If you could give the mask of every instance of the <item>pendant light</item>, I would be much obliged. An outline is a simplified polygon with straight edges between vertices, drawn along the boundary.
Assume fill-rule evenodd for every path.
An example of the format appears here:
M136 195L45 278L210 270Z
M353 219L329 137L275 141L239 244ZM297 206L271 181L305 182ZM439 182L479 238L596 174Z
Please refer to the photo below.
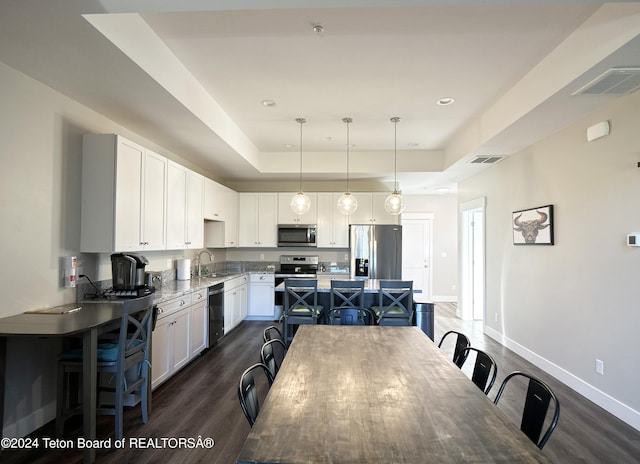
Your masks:
M295 194L291 201L290 205L293 212L298 215L301 215L306 213L310 210L311 204L309 197L303 193L302 186L302 139L303 134L302 125L307 122L305 118L297 118L296 122L300 124L300 173L299 190L297 194Z
M343 118L342 121L346 123L347 129L347 168L346 170L347 186L346 192L340 197L337 203L338 210L341 214L345 215L349 215L353 213L357 209L358 203L356 198L350 193L349 184L349 151L350 147L349 136L349 125L353 120L350 118Z
M400 117L393 117L389 120L394 123L394 191L385 199L385 208L388 213L394 215L399 215L404 211L405 207L404 197L398 192L397 175L397 123L400 121Z

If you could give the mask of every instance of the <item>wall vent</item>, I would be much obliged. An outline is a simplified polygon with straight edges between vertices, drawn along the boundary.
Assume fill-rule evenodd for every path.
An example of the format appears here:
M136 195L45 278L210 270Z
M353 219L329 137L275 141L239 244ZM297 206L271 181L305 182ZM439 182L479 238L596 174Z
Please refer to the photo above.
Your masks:
M469 161L469 164L494 164L503 159L503 157L497 156L476 156L476 157Z
M623 68L611 68L595 79L577 91L572 95L622 95L633 92L640 87L640 67L627 67Z

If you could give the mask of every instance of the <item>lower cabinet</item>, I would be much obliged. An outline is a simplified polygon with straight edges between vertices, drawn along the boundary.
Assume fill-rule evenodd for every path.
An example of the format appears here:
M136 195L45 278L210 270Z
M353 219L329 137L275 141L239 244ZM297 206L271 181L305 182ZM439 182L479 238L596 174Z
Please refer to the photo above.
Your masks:
M206 289L192 293L188 293L158 305L158 317L152 337L151 370L152 370L151 387L155 388L169 378L198 354L206 347L207 319L206 314Z
M194 303L191 307L191 343L190 354L192 358L196 356L208 346L208 315L207 292L208 291L204 290L193 295Z
M275 320L275 313L274 290L275 281L273 273L252 273L249 277L248 308L247 320Z
M247 281L247 276L243 275L229 280L225 282L224 301L224 333L226 334L244 320L247 315L248 304L247 299L248 288Z

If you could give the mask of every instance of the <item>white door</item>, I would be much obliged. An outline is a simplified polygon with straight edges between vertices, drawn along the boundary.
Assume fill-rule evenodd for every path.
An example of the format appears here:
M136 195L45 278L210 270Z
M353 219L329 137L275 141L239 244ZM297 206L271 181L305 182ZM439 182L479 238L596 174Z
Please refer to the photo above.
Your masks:
M485 320L485 270L484 258L485 254L484 243L484 199L478 199L461 205L462 221L461 247L462 255L461 263L462 267L461 272L462 281L461 298L461 304L458 311L458 317L467 320L473 319L478 320Z
M407 213L402 216L402 276L403 280L412 280L414 289L421 293L419 300L426 301L431 301L432 295L431 274L432 252L432 223L433 215L429 213Z

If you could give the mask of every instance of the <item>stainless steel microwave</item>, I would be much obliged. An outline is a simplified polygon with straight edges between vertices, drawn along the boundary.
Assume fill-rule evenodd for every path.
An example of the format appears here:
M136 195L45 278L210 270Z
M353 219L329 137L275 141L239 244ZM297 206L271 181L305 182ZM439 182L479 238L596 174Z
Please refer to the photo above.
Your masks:
M278 247L317 247L317 236L316 232L317 226L315 225L278 225Z

